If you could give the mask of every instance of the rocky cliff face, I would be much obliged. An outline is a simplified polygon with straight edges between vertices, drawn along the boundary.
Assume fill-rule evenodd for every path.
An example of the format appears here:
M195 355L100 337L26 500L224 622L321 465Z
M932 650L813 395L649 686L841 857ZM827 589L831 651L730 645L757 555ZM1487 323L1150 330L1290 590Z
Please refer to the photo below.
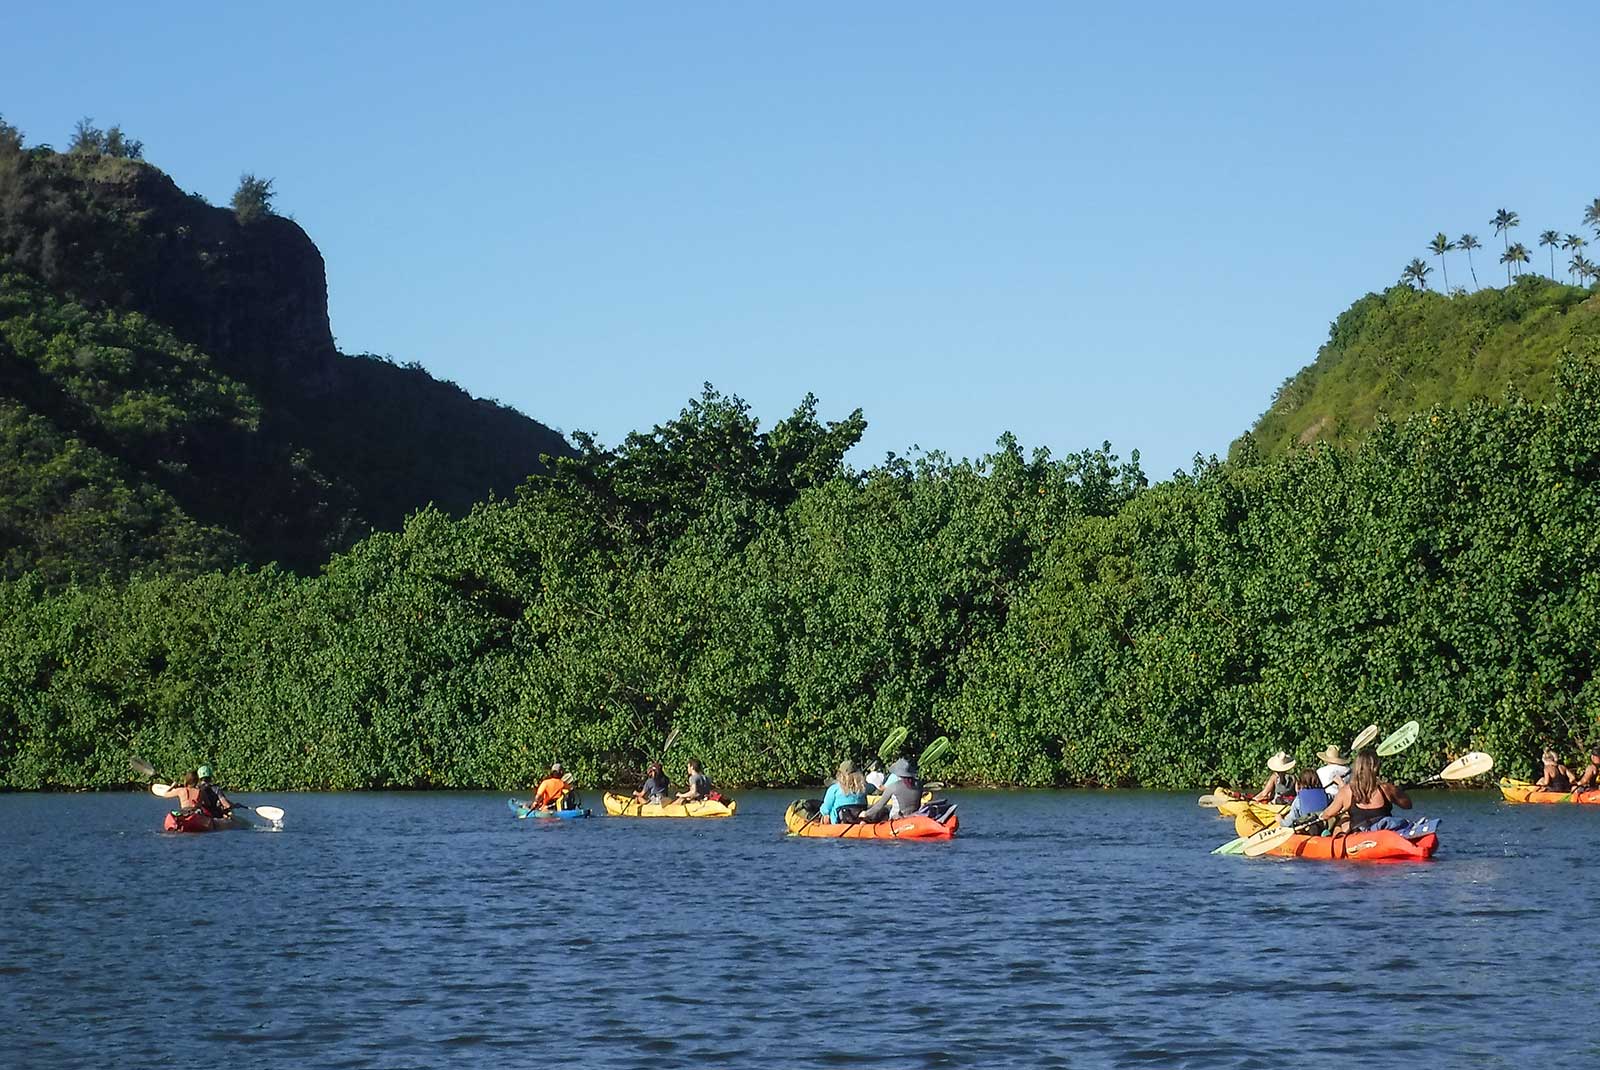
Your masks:
M10 540L14 573L52 561L59 575L105 573L103 540L76 542L55 553L48 537L70 512L84 530L119 529L117 501L142 503L148 524L125 534L136 542L149 530L178 532L169 542L203 542L207 551L131 559L126 572L158 562L279 562L307 572L373 527L392 529L429 502L458 515L492 494L507 496L550 455L572 453L562 436L512 409L473 396L417 366L339 354L333 347L323 258L309 237L292 221L271 215L242 225L232 210L210 206L146 162L92 153L63 154L0 143L0 400L10 415L0 431L0 525L0 575ZM59 471L44 483L40 463L6 481L7 457L48 456ZM61 487L98 487L99 510Z
M244 226L229 209L214 207L183 191L162 171L140 160L36 151L0 153L0 256L87 305L137 310L216 357L232 373L275 391L287 388L316 395L333 387L336 354L329 324L325 267L317 247L296 223L274 215Z

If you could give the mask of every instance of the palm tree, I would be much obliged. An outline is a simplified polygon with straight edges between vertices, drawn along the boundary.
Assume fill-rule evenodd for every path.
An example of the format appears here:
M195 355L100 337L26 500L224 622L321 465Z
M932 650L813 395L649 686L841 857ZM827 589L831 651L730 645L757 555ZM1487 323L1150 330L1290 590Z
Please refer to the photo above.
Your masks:
M1427 290L1427 285L1426 277L1432 270L1422 259L1413 259L1402 272L1401 281L1407 284L1416 284L1420 289Z
M1569 261L1569 271L1577 278L1580 285L1585 285L1587 277L1594 266L1580 254L1575 254Z
M1474 289L1478 287L1478 281L1476 277L1471 254L1473 250L1481 248L1479 240L1473 235L1469 233L1463 235L1455 241L1456 246L1466 252L1469 260L1469 269L1474 281Z
M1584 223L1595 229L1598 237L1600 234L1600 198L1595 198L1584 212Z
M1520 224L1520 220L1516 212L1505 209L1499 209L1491 221L1497 234L1503 235L1507 250L1509 250L1509 231Z
M1448 272L1444 257L1445 253L1455 248L1455 244L1451 242L1443 232L1438 232L1429 244L1430 251L1440 259L1444 282L1444 290L1448 295L1449 289Z
M1561 245L1562 235L1556 230L1547 230L1539 234L1539 246L1550 246L1550 258L1551 270L1550 277L1554 280L1554 251Z
M1567 234L1564 239L1562 245L1563 250L1572 252L1574 256L1574 261L1581 260L1581 249L1587 245L1587 241L1580 234ZM1575 272L1572 263L1569 263L1569 271Z
M1515 264L1519 277L1521 273L1521 265L1527 263L1530 259L1529 250L1520 242L1509 246L1499 261L1507 265L1508 277L1508 285L1511 280L1512 268Z

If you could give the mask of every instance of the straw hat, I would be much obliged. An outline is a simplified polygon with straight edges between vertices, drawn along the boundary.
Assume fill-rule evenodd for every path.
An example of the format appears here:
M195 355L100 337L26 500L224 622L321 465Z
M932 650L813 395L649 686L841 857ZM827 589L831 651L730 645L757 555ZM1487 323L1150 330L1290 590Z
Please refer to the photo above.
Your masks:
M1344 766L1350 765L1349 759L1345 757L1337 745L1330 745L1316 755L1326 764Z
M1296 766L1295 760L1284 752L1280 751L1268 758L1267 764L1270 771L1281 773L1292 772Z

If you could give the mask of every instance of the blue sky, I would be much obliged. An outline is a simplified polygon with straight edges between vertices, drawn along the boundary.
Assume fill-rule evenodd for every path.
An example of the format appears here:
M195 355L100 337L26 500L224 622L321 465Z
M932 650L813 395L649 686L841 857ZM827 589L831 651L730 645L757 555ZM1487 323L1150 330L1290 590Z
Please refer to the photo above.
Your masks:
M278 207L305 227L327 259L332 323L341 349L407 359L564 430L591 429L609 442L674 415L705 380L748 399L769 424L812 390L830 418L862 406L871 425L855 464L914 446L976 456L1004 430L1061 454L1108 440L1157 478L1228 445L1324 340L1330 320L1362 293L1391 284L1437 229L1499 245L1487 220L1502 205L1520 212L1527 245L1545 228L1578 231L1582 206L1600 194L1600 150L1589 114L1599 33L1590 5L1117 5L914 3L830 4L133 4L89 3L8 11L0 111L33 141L64 146L78 117L120 123L180 185L224 204L245 170L275 179ZM1492 256L1479 256L1479 279L1504 279Z

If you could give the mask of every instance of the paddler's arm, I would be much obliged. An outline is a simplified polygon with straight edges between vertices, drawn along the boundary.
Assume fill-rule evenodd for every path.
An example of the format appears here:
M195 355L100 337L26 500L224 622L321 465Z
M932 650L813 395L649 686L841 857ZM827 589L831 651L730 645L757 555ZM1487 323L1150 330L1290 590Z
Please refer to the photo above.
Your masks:
M1392 783L1385 781L1382 786L1383 791L1393 804L1405 809L1412 809L1412 802L1409 796L1398 786Z

